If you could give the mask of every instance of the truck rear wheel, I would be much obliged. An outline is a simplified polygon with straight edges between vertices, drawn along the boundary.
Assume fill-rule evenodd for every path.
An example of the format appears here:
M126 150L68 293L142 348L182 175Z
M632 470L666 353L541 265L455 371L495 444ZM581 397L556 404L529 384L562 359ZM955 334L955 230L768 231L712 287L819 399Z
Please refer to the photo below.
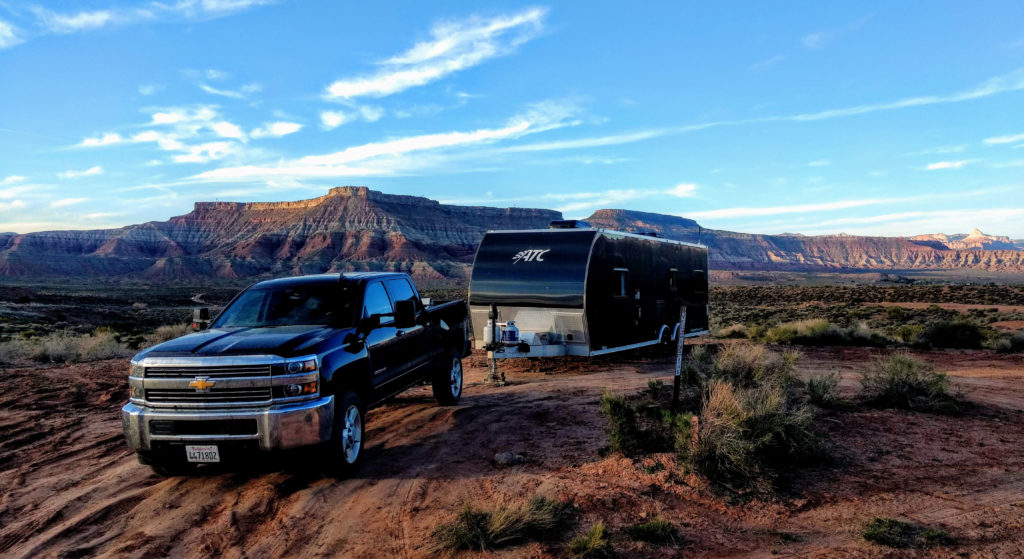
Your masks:
M461 398L463 383L463 371L460 353L456 350L451 350L447 360L441 362L434 374L432 381L433 395L440 405L449 406L457 404Z
M355 392L344 392L340 397L338 405L335 409L335 415L331 438L327 444L326 453L327 467L331 474L338 475L349 473L355 466L362 453L365 437L365 407L362 401Z

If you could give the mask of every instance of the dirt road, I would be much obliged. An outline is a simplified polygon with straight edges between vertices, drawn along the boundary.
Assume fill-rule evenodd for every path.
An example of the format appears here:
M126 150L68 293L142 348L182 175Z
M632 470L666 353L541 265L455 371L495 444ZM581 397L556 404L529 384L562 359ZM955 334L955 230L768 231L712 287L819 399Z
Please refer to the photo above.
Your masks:
M369 413L365 463L351 479L333 480L278 462L258 469L210 471L193 478L160 479L138 464L122 442L118 408L125 399L125 361L51 368L0 370L0 556L9 557L430 557L430 530L469 503L486 509L536 494L575 502L581 511L580 530L601 518L613 529L616 548L626 557L873 557L910 556L1021 557L1024 550L1024 357L978 352L933 352L920 354L951 374L977 408L963 417L871 410L828 413L821 420L835 444L836 465L798 473L792 490L776 500L732 503L691 486L672 467L649 475L641 462L599 453L607 442L597 404L603 390L634 391L670 374L671 360L634 356L617 360L531 362L508 367L510 387L483 387L483 360L477 355L467 361L467 385L463 402L455 408L436 407L427 388L418 388ZM957 541L955 547L894 552L862 541L859 526L875 515L899 517L947 529ZM871 349L808 349L800 363L802 376L841 371L844 390L855 390L854 370L871 356ZM654 513L679 525L687 542L667 548L632 542L619 529ZM564 542L552 545L533 544L502 551L504 557L565 556ZM491 462L496 453L508 451L525 456L525 464L501 467ZM654 457L671 465L671 455Z

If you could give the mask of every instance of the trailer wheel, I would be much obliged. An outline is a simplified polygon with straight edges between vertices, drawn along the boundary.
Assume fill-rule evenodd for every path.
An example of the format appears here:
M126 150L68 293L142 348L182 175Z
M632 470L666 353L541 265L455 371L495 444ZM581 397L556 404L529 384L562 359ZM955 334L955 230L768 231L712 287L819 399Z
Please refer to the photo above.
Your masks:
M355 392L347 391L342 394L339 400L339 404L336 408L331 437L325 448L325 461L328 472L332 475L338 476L350 473L354 469L363 449L365 437L365 407L362 401Z
M442 362L437 368L432 379L433 395L440 405L449 406L457 404L461 398L463 383L463 371L460 353L456 350L451 350L447 360Z

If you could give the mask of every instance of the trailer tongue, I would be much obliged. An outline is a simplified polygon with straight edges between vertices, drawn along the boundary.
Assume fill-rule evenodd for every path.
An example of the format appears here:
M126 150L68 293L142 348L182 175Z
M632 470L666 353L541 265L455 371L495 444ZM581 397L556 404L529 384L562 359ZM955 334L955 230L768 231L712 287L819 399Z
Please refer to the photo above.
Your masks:
M707 247L701 245L643 235L591 228L582 222L558 221L546 230L492 231L485 235L476 254L469 292L470 311L478 349L486 349L493 359L570 355L591 356L675 341L679 335L689 337L708 333ZM684 332L680 332L678 318L684 306L688 316Z

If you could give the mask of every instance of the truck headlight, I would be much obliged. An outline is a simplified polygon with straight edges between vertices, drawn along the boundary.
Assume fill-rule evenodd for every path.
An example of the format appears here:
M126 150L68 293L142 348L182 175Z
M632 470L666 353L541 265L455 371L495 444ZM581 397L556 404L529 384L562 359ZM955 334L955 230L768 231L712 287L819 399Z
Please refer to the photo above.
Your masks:
M129 376L136 377L140 377L144 376L145 367L141 365L142 364L133 360L130 364Z
M285 367L287 374L293 374L316 371L317 367L316 359L306 359L308 360L294 361L287 362Z

